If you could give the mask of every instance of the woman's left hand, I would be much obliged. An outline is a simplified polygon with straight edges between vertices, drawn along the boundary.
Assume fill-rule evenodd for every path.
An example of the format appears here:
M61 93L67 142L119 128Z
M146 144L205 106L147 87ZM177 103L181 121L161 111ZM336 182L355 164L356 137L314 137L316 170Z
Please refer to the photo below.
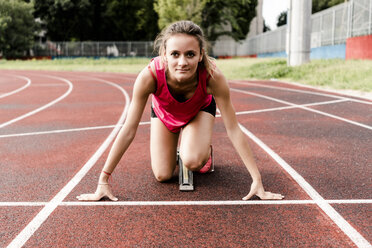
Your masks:
M251 198L255 195L259 197L262 200L268 200L277 199L275 200L283 199L284 197L283 195L266 191L264 189L263 185L261 181L257 182L254 181L251 186L251 188L249 194L243 198L241 199L246 200L247 200Z

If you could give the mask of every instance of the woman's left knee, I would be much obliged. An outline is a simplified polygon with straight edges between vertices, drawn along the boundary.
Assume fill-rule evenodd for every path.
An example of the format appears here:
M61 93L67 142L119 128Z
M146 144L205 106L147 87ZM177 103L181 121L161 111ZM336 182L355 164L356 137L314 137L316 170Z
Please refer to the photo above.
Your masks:
M181 157L182 161L184 166L188 168L189 170L193 171L197 171L201 169L207 161L209 159L202 156L189 156L182 158L182 155Z

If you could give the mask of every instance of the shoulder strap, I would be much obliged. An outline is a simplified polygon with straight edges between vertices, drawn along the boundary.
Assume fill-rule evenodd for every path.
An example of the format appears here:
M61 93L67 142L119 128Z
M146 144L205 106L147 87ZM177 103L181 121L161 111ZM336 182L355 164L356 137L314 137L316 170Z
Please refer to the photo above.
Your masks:
M149 70L154 80L157 81L157 79L154 74L150 65L149 63L148 67L148 71Z
M207 73L206 69L203 67L199 67L198 72L199 70L199 82L201 85L202 89L205 94L207 93L207 83L209 79L207 76L208 76Z

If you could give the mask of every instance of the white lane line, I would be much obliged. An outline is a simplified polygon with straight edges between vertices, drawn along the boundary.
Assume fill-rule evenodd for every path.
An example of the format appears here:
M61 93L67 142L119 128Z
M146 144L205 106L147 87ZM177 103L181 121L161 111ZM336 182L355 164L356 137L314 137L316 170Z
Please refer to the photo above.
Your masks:
M109 125L105 126L87 127L83 128L67 129L56 130L44 131L36 132L22 133L14 134L0 135L0 138L18 137L25 136L37 135L54 134L69 132L88 131L92 130L107 129L112 128L115 126L113 125ZM236 112L236 115L241 115L257 113L276 111L285 110L290 109L297 108L297 106L288 106L284 107L281 107L265 109L257 110L246 111ZM321 105L330 104L348 101L349 100L339 99L341 100L337 100L322 102L305 104L299 106L314 106ZM150 122L140 122L139 125L146 125L150 124ZM216 117L221 117L221 115L217 113Z
M265 88L275 89L284 91L288 91L302 93L322 96L335 98L347 100L364 104L372 105L372 102L360 100L348 97L336 95L325 93L316 92L312 91L296 89L289 88L277 86L260 84L251 82L243 82L233 81L229 81L229 83L236 84L244 85L249 86L257 86Z
M106 206L110 205L115 206L158 206L165 205L169 206L188 205L222 205L220 206L227 205L290 205L313 204L317 203L313 200L281 200L277 201L263 200L255 200L243 201L239 200L223 201L215 200L217 201L119 201L115 202L111 201L85 202L76 201L72 202L61 202L58 206ZM0 202L0 207L14 207L25 206L23 207L45 206L49 202ZM372 204L372 199L341 199L339 200L324 200L329 204Z
M359 247L371 247L371 244L354 228L328 203L325 200L305 179L277 154L270 148L247 129L239 123L240 128L243 132L258 145L267 153L288 173L315 202L344 233Z
M115 127L117 125L108 125L106 126L87 127L83 128L67 129L56 130L44 131L36 132L22 133L14 134L0 135L0 138L19 137L26 136L40 135L55 134L57 134L71 132L90 131L104 129L111 129ZM140 122L139 125L148 125L151 123L149 122Z
M17 236L8 246L9 248L14 247L22 247L33 234L49 216L61 203L64 199L90 170L104 152L109 146L116 136L120 129L121 125L124 121L127 113L130 101L129 96L125 90L118 85L114 83L105 80L95 79L95 80L103 82L112 86L120 90L125 97L126 102L125 107L119 119L117 124L113 130L110 134L98 149L93 155L72 179L63 187L51 201L47 203L44 207L28 224Z
M337 199L333 200L326 200L327 203L332 204L372 204L372 199L351 199L347 200L343 199L338 200Z
M59 87L63 86L61 84L51 83L46 84L42 84L38 83L40 84L32 84L32 87Z
M18 207L20 206L27 207L44 206L48 203L46 202L0 202L0 207Z
M242 115L249 114L266 112L279 111L284 110L297 108L297 106L287 106L283 107L279 107L258 110L244 111L236 112L236 115ZM328 101L324 102L312 103L300 105L298 106L303 106L307 107L312 106L324 105L338 103L348 101L347 99L340 99L338 100Z
M348 97L352 97L360 99L362 99L365 101L367 101L367 105L368 104L372 103L372 98L366 95L355 94L352 92L345 91L341 90L342 91L336 90L338 89L325 88L314 86L304 84L297 82L293 82L285 81L273 78L269 81L277 82L292 86L298 86L302 88L306 88L311 90L314 91L314 90L318 91L327 92L330 94L334 94ZM357 103L360 100L355 99Z
M316 110L308 107L295 104L282 100L255 93L237 89L231 88L231 91L239 92L244 94L253 95L258 97L263 98L274 101L284 104L292 106L308 111L313 112L329 117L343 121L357 126L362 127L367 129L372 130L372 127L368 125L364 124L354 121L341 117L334 115L321 111Z
M31 85L31 79L27 78L27 77L15 75L10 75L16 77L17 77L23 80L26 80L27 83L23 86L17 89L10 92L6 93L0 95L0 99L17 93L25 89Z
M51 78L63 81L64 82L69 86L68 90L61 96L58 98L46 104L41 107L34 110L16 118L1 124L0 123L0 128L3 128L9 125L26 118L35 114L55 104L63 99L68 96L71 92L73 88L73 84L68 80L63 78L51 76L44 76Z

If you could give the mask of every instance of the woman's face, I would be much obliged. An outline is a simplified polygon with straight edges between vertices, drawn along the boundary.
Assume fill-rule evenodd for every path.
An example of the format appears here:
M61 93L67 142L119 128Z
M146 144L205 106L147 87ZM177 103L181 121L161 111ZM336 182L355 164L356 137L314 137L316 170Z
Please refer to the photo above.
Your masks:
M168 72L171 80L175 80L179 82L183 82L188 80L192 80L196 74L198 63L202 61L202 56L201 51L198 40L193 36L185 34L177 34L171 36L166 42L166 47L165 56L168 66Z

